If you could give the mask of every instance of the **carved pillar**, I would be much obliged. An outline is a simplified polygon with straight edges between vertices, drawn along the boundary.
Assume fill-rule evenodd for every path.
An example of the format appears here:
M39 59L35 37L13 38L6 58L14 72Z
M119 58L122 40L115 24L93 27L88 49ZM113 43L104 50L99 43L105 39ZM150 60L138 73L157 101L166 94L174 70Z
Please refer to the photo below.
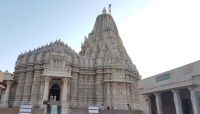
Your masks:
M62 99L62 103L61 101L62 107L62 112L64 112L68 113L68 105L67 96L68 98L67 93L67 87L69 79L67 78L62 78L63 82L63 86ZM45 88L46 86L46 81L45 83Z
M34 106L32 107L36 107L37 106L37 102L39 94L39 90L41 75L41 70L39 69L35 69L33 79L32 87L31 91L31 95L30 102L28 102Z
M41 78L40 88L39 91L40 89L38 101L37 104L38 108L39 107L43 104L43 100L44 88L44 80L45 79Z
M156 96L156 100L157 112L159 114L163 114L162 107L161 93L157 92L153 94Z
M25 85L24 86L23 95L22 102L23 104L27 104L29 102L31 93L32 83L33 71L32 70L34 69L27 71L26 76Z
M110 91L111 95L111 106L113 107L117 107L117 105L115 101L116 88L114 87L116 87L116 83L114 82L112 82L110 83L111 87Z
M87 91L86 87L86 83L87 77L84 73L83 78L83 90L82 103L83 108L84 108L88 107L86 106L87 104L87 92L85 91Z
M113 95L114 97L113 92L113 84L114 83L110 82L110 95L111 107L113 107Z
M44 86L44 92L43 97L43 101L46 100L48 100L49 88L49 83L51 79L52 78L48 76L44 76L46 77L43 77L45 85Z
M14 102L13 107L19 107L19 106L21 103L21 101L23 93L24 88L25 76L25 70L24 70L20 68L20 71L18 81L16 93Z
M77 98L78 105L78 108L82 108L83 96L83 75L81 74L79 74L78 79L78 84L77 82L78 89L77 93L78 92L77 96L78 100Z
M111 90L110 82L107 82L105 83L106 87L105 85L106 89L106 95L105 93L106 98L105 96L106 100L105 103L107 103L103 105L105 106L109 106L107 105L111 106L111 95L110 88Z
M195 96L194 92L194 88L192 87L190 87L188 88L190 92L190 96L193 109L193 112L194 114L198 114L198 112L196 104Z
M102 74L97 74L96 77L96 104L97 106L101 106L103 103L104 105L103 100L103 85L102 84L103 78Z
M8 107L8 100L10 93L11 83L12 85L13 81L6 81L6 90L3 102L1 105L1 107Z
M94 76L92 75L88 75L89 77L88 83L89 81L88 85L89 83L88 88L89 88L88 93L88 105L93 106L95 105L95 101L94 103L95 99L94 90L95 92L94 88L95 90L95 85Z
M174 102L176 110L176 114L183 114L182 109L182 105L180 95L180 90L176 89L173 89L172 91L174 95Z
M71 92L71 99L70 97L71 102L71 106L72 108L76 108L77 106L77 81L78 73L74 72L72 72L72 79Z
M135 98L136 94L135 96L135 85L133 84L132 83L130 87L132 88L130 89L131 91L130 95L131 93L131 104L135 104L135 100L136 102Z

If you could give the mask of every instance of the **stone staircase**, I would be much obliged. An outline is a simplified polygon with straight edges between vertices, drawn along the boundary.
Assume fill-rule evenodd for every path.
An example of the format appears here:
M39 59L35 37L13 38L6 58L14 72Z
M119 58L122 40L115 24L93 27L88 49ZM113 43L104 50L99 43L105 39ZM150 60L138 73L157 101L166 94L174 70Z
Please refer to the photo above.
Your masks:
M57 105L57 114L61 114L61 102L59 101L51 101L50 103L49 101L49 106L47 108L47 114L51 114L51 106L53 105Z

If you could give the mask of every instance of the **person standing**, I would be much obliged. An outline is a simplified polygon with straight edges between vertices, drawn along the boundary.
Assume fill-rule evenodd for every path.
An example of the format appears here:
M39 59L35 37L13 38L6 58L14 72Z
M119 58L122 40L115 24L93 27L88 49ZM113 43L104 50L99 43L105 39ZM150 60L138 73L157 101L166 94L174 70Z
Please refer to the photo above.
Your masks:
M110 110L110 107L108 105L107 110Z
M102 110L104 110L104 105L102 103Z

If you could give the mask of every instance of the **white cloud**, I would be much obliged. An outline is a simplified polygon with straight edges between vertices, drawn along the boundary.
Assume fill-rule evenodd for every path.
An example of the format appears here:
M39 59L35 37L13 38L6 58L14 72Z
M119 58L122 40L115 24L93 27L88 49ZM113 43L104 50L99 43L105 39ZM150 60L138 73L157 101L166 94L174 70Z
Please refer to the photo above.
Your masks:
M133 61L144 78L166 71L189 63L198 60L200 56L199 51L200 26L200 0L162 0L158 1L150 7L141 11L135 15L122 22L118 24L119 31L122 38L129 54Z

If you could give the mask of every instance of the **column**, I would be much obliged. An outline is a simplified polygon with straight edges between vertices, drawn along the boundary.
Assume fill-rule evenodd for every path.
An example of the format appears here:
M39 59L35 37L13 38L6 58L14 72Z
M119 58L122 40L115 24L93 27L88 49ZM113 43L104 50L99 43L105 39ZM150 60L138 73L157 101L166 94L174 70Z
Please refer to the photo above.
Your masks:
M62 112L64 112L68 113L68 107L67 94L67 87L69 79L67 78L62 78L63 82L63 86L62 99L62 103L61 101L62 107Z
M162 107L161 93L157 92L153 94L156 96L156 100L157 112L159 114L163 114Z
M193 112L194 114L198 114L198 112L196 104L195 96L194 92L194 88L192 87L190 87L188 88L190 92L190 96L193 109Z
M49 88L49 82L51 79L52 78L48 76L44 76L46 77L43 77L45 84L44 88L43 101L46 100L48 100Z
M2 107L8 107L8 101L10 92L11 84L14 82L12 81L6 81L6 86L7 84L6 89L6 90L3 102L1 106Z
M150 99L151 95L150 94L146 94L145 96L147 104L147 108L148 114L152 114L151 105L151 97Z
M182 107L181 99L180 94L180 90L176 89L173 89L172 91L174 95L174 102L176 110L176 114L183 114Z
M78 73L76 72L72 72L72 82L74 83L71 83L71 88L70 86L71 90L71 92L70 95L71 93L70 100L71 106L72 108L76 108L77 106L77 81Z

